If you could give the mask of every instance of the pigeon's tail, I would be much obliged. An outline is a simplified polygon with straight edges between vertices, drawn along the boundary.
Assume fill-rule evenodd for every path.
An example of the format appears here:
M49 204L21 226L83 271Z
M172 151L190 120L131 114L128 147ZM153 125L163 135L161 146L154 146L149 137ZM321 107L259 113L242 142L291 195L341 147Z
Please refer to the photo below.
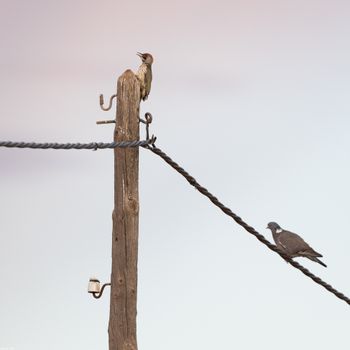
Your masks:
M317 257L307 256L308 259L309 257L309 259L318 263L325 267L326 267L328 266L319 259Z

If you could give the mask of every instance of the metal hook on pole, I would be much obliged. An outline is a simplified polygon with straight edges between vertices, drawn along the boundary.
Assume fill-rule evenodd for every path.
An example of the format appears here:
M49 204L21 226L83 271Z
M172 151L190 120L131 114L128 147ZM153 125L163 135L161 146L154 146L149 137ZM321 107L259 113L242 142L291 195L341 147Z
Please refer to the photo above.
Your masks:
M104 99L103 94L100 94L100 108L104 111L108 111L111 109L113 101L117 96L117 94L115 94L110 97L109 104L107 107L104 107ZM106 124L115 123L115 120L99 120L101 121L97 121L96 124Z
M103 111L107 111L111 109L113 101L113 99L117 97L117 94L112 95L110 98L108 107L104 107L104 99L103 94L100 94L100 106Z
M88 293L92 294L92 295L95 299L99 299L101 297L106 286L110 286L112 284L110 283L106 283L102 285L102 288L98 279L94 278L90 278L88 286Z
M149 134L149 124L151 124L153 120L152 114L148 112L146 113L145 114L145 120L144 120L140 118L139 119L140 122L144 124L146 124L146 140L148 140L150 139ZM153 136L152 137L153 139Z

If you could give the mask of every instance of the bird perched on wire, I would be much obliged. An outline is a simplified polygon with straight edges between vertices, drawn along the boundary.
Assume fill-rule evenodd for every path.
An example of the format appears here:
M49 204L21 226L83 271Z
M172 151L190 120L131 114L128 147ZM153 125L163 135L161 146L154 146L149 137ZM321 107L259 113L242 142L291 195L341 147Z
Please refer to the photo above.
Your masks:
M273 238L275 242L277 247L288 255L292 258L297 257L305 257L320 264L325 267L328 266L318 259L318 258L323 256L312 248L298 235L292 232L283 229L275 222L268 222L267 228L271 230Z
M137 55L141 58L142 62L136 74L141 84L141 99L145 101L147 99L151 89L152 75L152 68L153 58L151 54L147 53L139 53L138 51Z

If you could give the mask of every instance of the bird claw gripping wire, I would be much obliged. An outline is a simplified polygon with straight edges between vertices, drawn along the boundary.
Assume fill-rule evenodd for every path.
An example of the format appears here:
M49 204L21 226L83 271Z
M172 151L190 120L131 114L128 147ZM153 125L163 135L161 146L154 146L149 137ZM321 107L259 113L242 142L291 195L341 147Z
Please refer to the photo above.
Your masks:
M145 114L145 119L139 118L139 121L144 124L146 124L146 140L149 141L150 141L150 145L155 146L156 137L153 134L151 138L149 136L149 124L151 124L153 120L152 114L148 112L146 113Z

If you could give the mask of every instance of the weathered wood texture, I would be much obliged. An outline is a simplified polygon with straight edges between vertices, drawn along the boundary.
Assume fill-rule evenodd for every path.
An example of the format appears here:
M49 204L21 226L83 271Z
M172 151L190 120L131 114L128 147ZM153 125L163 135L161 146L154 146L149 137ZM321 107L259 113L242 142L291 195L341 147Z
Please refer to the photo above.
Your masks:
M139 209L138 177L139 157L139 148L115 148L114 154L115 188L113 219L112 252L112 265L109 331L109 350L137 350L136 326L137 302L137 277ZM117 108L116 125L114 135L114 142L124 141L139 140L139 125L140 83L132 71L128 70L118 79L117 88Z

